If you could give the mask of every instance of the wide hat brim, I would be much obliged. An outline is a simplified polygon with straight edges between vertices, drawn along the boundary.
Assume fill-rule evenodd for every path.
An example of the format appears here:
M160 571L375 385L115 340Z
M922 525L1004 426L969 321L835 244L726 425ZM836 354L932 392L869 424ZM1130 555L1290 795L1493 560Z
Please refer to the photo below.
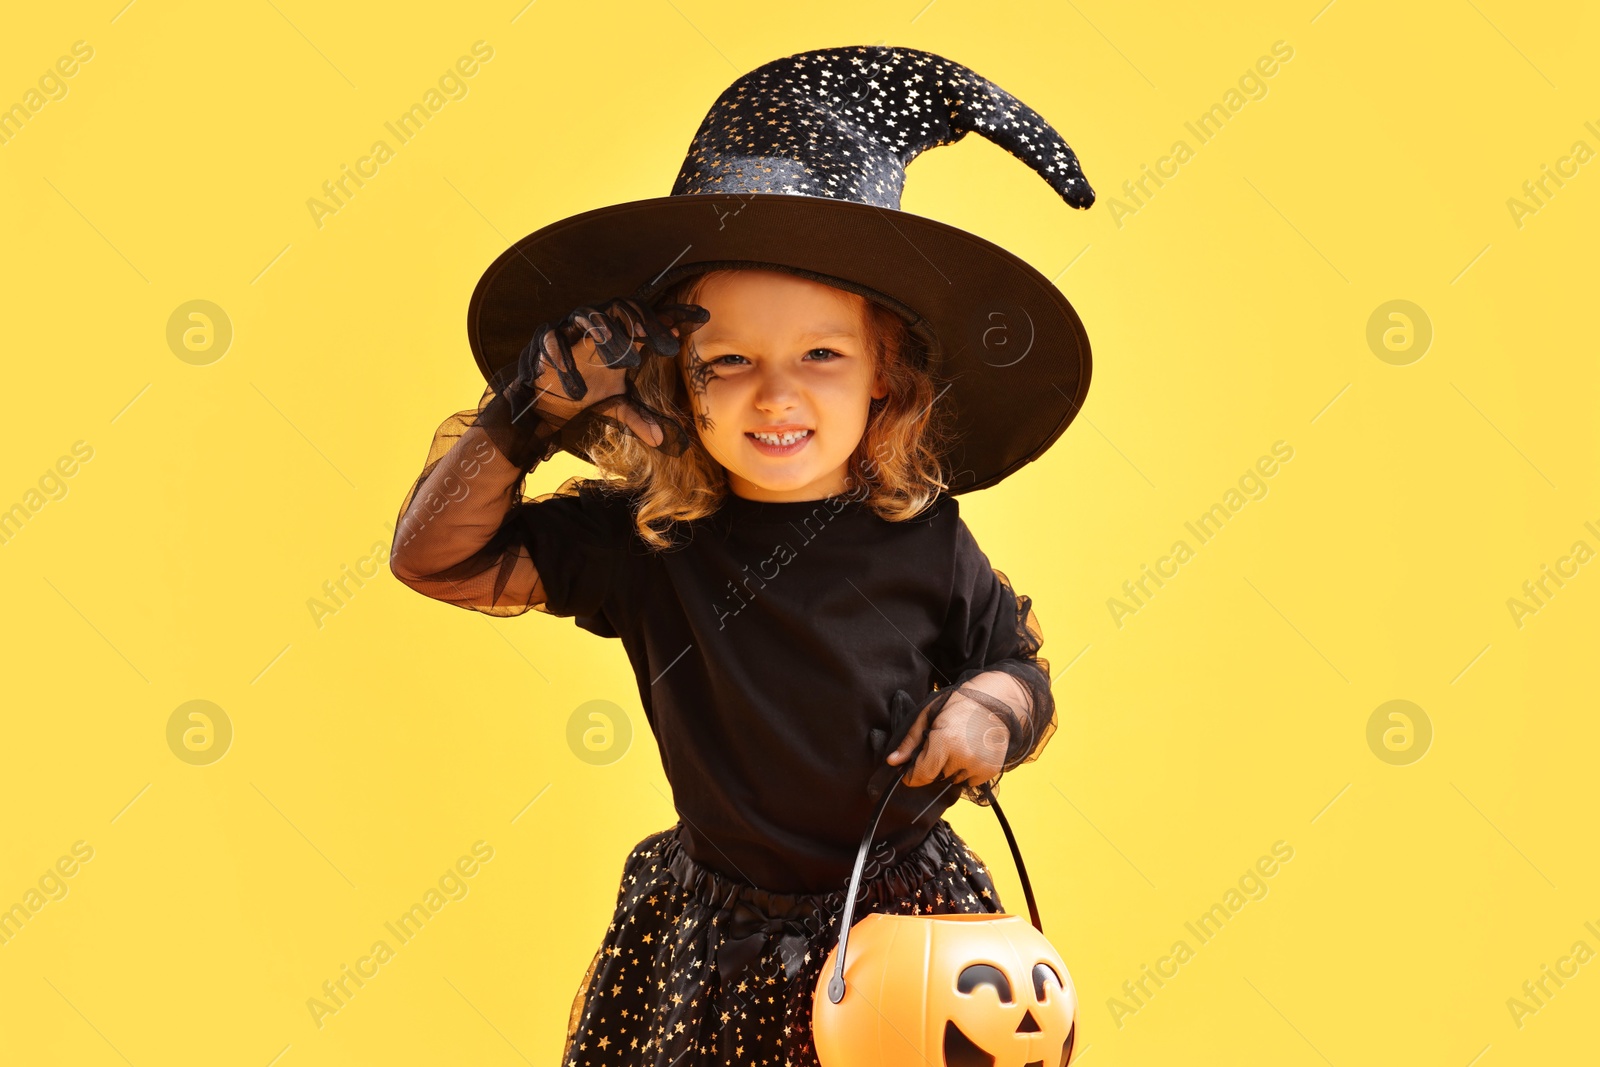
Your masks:
M473 356L487 380L518 359L539 324L559 321L575 308L621 295L650 301L682 276L718 267L780 267L815 275L885 304L901 314L928 349L938 404L947 408L955 444L945 458L950 494L989 488L1044 453L1061 435L1082 407L1091 377L1090 343L1079 316L1061 292L1026 261L977 235L917 214L839 199L784 193L699 194L653 198L611 205L565 218L527 235L501 254L481 276L469 304L467 325Z

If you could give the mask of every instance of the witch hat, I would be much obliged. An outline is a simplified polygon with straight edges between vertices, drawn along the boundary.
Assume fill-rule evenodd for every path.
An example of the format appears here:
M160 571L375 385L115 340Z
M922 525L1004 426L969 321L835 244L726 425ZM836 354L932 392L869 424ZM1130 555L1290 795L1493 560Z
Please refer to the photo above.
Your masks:
M625 293L647 303L684 275L730 266L788 271L856 293L896 311L910 327L918 360L936 381L937 404L947 405L955 443L947 459L950 494L990 487L1049 449L1080 410L1091 378L1090 345L1083 324L1066 298L1035 268L1003 248L969 232L899 208L907 165L928 147L955 143L974 130L1024 161L1072 207L1088 208L1095 200L1072 149L1036 111L968 67L932 53L893 46L851 46L803 52L764 64L733 82L710 108L691 143L670 195L602 207L552 223L518 241L496 259L479 280L468 309L469 340L478 365L488 381L518 358L540 324L559 320L576 307Z

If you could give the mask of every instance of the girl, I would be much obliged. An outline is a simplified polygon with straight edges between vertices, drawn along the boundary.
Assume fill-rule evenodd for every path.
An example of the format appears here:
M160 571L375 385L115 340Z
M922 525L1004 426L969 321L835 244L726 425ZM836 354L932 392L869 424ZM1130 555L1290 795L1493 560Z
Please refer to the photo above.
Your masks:
M400 511L390 569L406 585L443 602L501 617L539 610L623 643L680 819L639 842L624 863L612 921L572 1003L564 1065L711 1063L787 1067L816 1064L810 1032L812 994L832 943L857 847L876 800L896 774L905 778L885 812L856 913L996 912L1003 908L986 868L941 816L956 799L1037 756L1057 725L1038 619L972 539L949 488L945 456L954 442L916 314L867 287L785 263L775 254L761 266L684 268L651 299L617 298L539 325L517 361L494 372L478 407L445 420ZM561 446L590 457L602 477L569 480L553 492L524 500L525 475Z

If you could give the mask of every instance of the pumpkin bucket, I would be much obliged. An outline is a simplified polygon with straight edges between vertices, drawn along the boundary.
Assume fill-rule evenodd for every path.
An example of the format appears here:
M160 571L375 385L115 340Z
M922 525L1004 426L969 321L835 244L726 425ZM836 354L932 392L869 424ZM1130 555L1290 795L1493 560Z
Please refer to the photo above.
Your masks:
M980 789L1000 821L1018 870L1032 923L1015 914L865 915L852 929L852 918L866 857L884 809L901 777L897 775L880 799L856 857L836 945L828 954L813 999L813 1040L821 1067L1067 1067L1075 1045L1076 990L1060 955L1044 936L1035 899L1013 832L987 783Z

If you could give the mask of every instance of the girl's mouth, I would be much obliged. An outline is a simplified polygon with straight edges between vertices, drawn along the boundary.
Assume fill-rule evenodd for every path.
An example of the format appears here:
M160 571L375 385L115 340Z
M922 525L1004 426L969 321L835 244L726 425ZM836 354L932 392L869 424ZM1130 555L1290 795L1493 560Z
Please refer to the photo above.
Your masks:
M814 435L813 430L774 434L763 434L764 440L752 433L745 433L747 437L758 451L765 455L779 457L791 455L804 448Z

